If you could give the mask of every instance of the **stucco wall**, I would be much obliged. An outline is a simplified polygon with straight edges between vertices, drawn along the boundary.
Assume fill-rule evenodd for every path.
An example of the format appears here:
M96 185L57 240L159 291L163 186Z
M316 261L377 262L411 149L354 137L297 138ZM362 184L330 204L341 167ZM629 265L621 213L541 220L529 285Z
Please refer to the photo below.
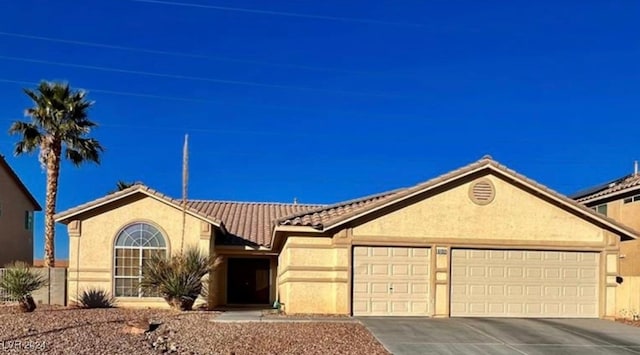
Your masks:
M603 233L600 228L545 201L494 176L485 176L494 184L496 192L493 202L484 206L474 204L469 197L469 182L453 188L447 191L353 228L353 238L369 237L417 238L423 240L461 240L472 239L476 241L486 240L490 244L521 241L537 244L550 244L571 243L577 245L588 243L603 243Z
M624 196L621 199L607 202L607 216L608 216L636 230L640 230L640 201L628 203L623 203ZM621 254L620 265L620 273L624 276L640 276L640 241L636 240L632 241L625 241L621 243L620 254Z
M115 239L120 230L131 223L140 222L148 222L158 227L166 239L169 254L178 252L181 244L182 228L182 212L174 207L150 197L140 194L123 201L119 201L117 205L97 211L91 215L83 216L82 220L71 222L68 227L70 236L69 283L68 292L70 300L74 300L85 289L96 287L105 289L113 293L113 287L114 247ZM208 255L211 231L206 229L200 220L188 214L186 219L184 247L198 245L204 255ZM118 304L122 306L151 306L166 307L166 303L160 298L153 299L145 298L118 298Z
M640 277L636 276L628 276L623 278L623 282L618 288L616 298L616 315L619 317L628 318L632 319L634 315L640 316Z
M615 277L618 273L618 261L619 238L557 205L543 199L528 191L492 175L481 177L489 179L495 188L495 198L487 205L476 205L469 197L469 188L473 181L465 182L421 200L400 204L386 214L381 213L372 219L367 217L352 222L343 234L348 237L340 244L361 245L420 246L442 251L432 261L433 274L430 279L435 316L448 317L449 310L451 250L456 247L546 250L579 250L600 252L602 260L600 268L600 298L599 313L601 317L612 317L615 312L616 286ZM330 311L333 304L344 305L344 301L331 299L329 291L316 286L314 294L303 292L312 289L310 285L300 286L298 293L294 292L292 284L282 288L284 296L291 299L290 303L296 304L298 295L311 301L308 307L322 303L324 310ZM325 238L326 249L320 253L311 248L291 251L281 256L281 264L316 264L321 262L326 267L331 259L328 249L331 239ZM285 250L293 244L304 244L297 238L286 241ZM350 300L348 287L346 295L347 313ZM343 246L335 244L338 239L333 237L333 248ZM345 265L350 266L351 262L347 256Z
M280 302L284 304L285 312L291 314L299 313L330 314L348 314L350 298L349 279L349 246L336 245L332 242L332 238L322 237L324 238L289 236L279 256L278 265L278 290Z
M3 246L0 249L0 268L13 261L23 261L30 264L33 264L33 229L29 230L25 228L25 212L29 211L33 212L34 208L31 202L16 183L4 169L0 166L0 244Z

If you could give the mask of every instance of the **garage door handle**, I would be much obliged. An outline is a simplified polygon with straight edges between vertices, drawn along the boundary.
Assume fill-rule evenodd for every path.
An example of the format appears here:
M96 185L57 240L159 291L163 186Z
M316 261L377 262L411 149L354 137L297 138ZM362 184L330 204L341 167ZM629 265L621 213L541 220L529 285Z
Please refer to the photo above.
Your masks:
M393 291L393 287L389 287L389 290L392 291Z

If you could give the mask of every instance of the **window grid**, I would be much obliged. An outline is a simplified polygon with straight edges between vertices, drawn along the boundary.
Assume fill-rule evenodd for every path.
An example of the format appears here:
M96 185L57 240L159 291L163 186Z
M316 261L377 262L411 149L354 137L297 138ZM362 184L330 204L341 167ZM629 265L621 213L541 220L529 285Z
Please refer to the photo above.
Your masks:
M116 297L156 297L160 295L156 293L144 293L139 285L142 280L144 265L153 255L159 254L163 255L166 254L166 244L163 236L157 228L145 223L135 223L122 230L116 239L114 251L114 293Z
M624 199L624 203L626 204L628 203L640 201L640 195L635 195Z
M591 207L592 210L596 211L596 212L604 215L607 216L607 204L602 204L600 205L599 205Z

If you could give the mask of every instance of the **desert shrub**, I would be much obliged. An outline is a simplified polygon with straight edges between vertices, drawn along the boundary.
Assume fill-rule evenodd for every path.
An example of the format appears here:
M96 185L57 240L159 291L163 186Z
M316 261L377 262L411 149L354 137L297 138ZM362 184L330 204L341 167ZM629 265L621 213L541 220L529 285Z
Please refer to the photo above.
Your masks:
M105 290L97 288L91 288L83 291L76 301L77 305L82 308L111 308L115 306L115 299L111 296L109 292Z
M0 279L0 288L10 295L12 298L17 299L23 312L31 312L36 309L36 305L32 297L32 293L41 288L47 285L47 280L41 275L33 270L27 263L21 262L15 262L8 265L3 275Z
M158 294L163 297L172 308L182 310L191 310L196 299L203 294L204 286L203 277L209 274L216 266L218 262L208 256L203 255L197 247L191 247L182 252L171 257L167 257L160 254L153 255L145 264L143 270L143 278L141 284L143 291L153 294Z

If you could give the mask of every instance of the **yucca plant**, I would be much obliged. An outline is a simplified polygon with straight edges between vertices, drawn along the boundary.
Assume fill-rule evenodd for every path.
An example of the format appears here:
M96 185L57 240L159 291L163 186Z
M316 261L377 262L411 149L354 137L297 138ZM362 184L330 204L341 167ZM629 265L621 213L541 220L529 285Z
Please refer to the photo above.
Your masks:
M115 306L115 299L111 296L109 292L105 290L97 288L92 288L83 291L76 301L77 305L83 308L111 308Z
M47 281L44 277L33 270L27 263L21 262L15 262L8 265L6 270L0 281L0 288L10 295L13 298L18 300L20 308L23 312L31 312L36 309L36 305L31 294L35 291L47 285Z
M204 287L203 281L203 277L209 274L219 263L218 259L213 259L208 256L203 255L197 247L191 247L180 253L169 258L164 255L158 254L152 255L150 259L145 263L143 270L143 277L140 287L146 292L153 294L158 294L164 298L171 307L182 311L191 310L196 299L203 294Z

